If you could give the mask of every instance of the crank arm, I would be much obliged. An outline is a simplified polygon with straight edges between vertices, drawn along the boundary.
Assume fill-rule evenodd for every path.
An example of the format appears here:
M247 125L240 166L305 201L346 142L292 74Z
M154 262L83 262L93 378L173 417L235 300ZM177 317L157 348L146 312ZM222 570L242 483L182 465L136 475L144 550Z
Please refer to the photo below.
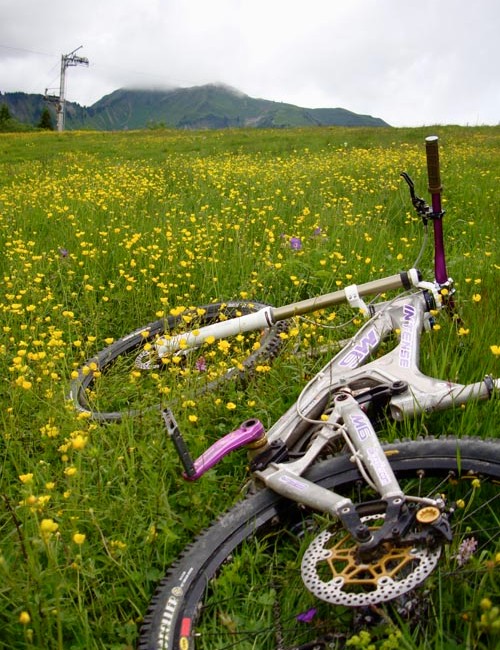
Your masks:
M186 444L173 415L170 409L166 409L162 414L167 431L173 442L185 470L183 477L192 481L196 480L214 466L223 458L233 451L247 445L252 444L256 445L261 442L265 444L266 440L264 427L260 421L255 419L247 420L239 428L219 439L204 452L200 457L193 461Z

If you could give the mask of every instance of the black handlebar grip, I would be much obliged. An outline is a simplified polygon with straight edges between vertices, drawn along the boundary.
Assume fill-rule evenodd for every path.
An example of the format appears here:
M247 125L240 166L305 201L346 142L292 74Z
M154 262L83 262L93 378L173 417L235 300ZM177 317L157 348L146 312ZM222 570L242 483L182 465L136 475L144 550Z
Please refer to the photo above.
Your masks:
M442 188L440 177L439 151L438 144L438 136L430 136L425 139L426 148L427 166L429 186L429 190L431 194L441 193Z

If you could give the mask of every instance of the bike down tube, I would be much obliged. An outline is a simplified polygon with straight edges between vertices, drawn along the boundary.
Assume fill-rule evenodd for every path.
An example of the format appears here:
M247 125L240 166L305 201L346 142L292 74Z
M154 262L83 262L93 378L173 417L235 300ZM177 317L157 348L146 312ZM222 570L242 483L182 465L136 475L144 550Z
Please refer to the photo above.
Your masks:
M269 443L281 438L291 449L309 425L309 419L319 419L330 394L339 388L355 384L368 387L383 384L389 385L398 381L418 385L423 381L422 390L428 389L427 379L418 369L418 363L420 335L424 327L428 305L423 293L419 292L405 298L401 297L388 304L378 306L380 310L353 336L349 343L325 364L298 400L302 417L298 415L296 405L292 405L268 431ZM400 333L400 341L393 349L380 358L367 363L367 359L376 351L389 334L397 329ZM404 393L412 403L414 399L410 390ZM441 389L449 387L445 381L438 384ZM438 386L437 382L431 387L434 392Z
M354 285L350 287L313 298L283 306L278 308L266 307L254 313L208 325L186 333L167 338L163 337L157 344L156 350L160 357L180 349L194 348L204 343L207 338L213 336L216 340L231 337L243 332L254 331L267 328L279 322L297 315L308 313L348 301ZM403 288L407 289L417 285L420 277L416 268L408 271L384 278L357 285L355 293L360 297Z
M300 409L307 414L307 418L320 416L331 392L356 378L367 376L375 383L388 385L407 377L396 369L391 373L391 366L367 372L365 368L373 365L361 367L368 356L376 350L387 334L397 327L404 330L402 322L410 313L412 317L407 324L421 331L427 304L421 293L403 299L397 299L387 309L369 320L347 346L331 359L317 375L317 382L312 386L299 398L299 402L304 402ZM293 437L300 436L302 418L298 416L294 404L271 429L266 436L259 420L251 420L242 424L239 429L228 434L216 442L196 461L184 462L189 455L171 412L164 412L164 420L186 470L186 478L194 481L231 451L261 439L267 444L282 439L290 449L293 444L288 433L293 431ZM325 435L319 438L311 447L306 455L295 461L287 464L288 471L298 476L305 470L326 443L331 440L334 429L326 425ZM413 359L417 356L419 336L410 336L412 349L411 354L395 356L394 364L400 356L399 363L407 366L408 357ZM391 315L394 311L402 313L399 319ZM400 349L402 342L396 349ZM390 353L383 358L390 357Z
M323 366L299 397L297 403L292 404L289 408L269 430L267 434L270 443L280 439L291 449L300 439L305 430L311 426L310 420L318 420L322 413L331 393L355 380L365 378L366 359L377 350L382 342L394 329L394 324L387 310L379 312L364 324L360 330L351 338L349 343ZM383 371L372 378L379 383L392 381L400 377L393 378Z

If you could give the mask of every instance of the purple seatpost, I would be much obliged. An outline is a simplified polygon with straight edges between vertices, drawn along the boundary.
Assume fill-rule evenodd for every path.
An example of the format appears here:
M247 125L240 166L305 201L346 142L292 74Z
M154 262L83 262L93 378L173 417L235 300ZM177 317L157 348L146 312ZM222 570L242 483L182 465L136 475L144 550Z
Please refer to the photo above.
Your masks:
M264 427L260 421L255 419L250 419L241 424L239 428L218 440L211 446L197 459L193 463L194 472L189 475L187 473L183 473L184 478L191 481L196 480L232 451L262 438L265 433Z

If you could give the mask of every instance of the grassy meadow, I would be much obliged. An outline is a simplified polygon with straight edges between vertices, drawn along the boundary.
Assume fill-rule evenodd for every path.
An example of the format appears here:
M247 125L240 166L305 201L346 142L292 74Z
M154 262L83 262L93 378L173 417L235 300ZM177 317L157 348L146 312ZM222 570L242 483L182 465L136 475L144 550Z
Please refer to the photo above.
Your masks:
M187 132L157 130L123 133L25 133L0 135L0 425L0 648L123 650L133 648L150 596L169 563L197 533L238 498L246 479L244 452L237 453L195 484L186 484L156 414L102 426L75 412L66 399L71 374L96 352L133 329L181 308L237 298L281 304L411 268L421 249L423 229L399 173L405 169L414 179L418 194L427 198L424 137L433 133L440 137L448 269L455 282L460 321L442 317L423 342L423 371L463 383L479 381L487 372L499 377L500 333L497 297L500 265L499 249L500 127L437 127L433 129L349 129L337 128ZM272 365L263 367L244 391L233 385L181 404L175 414L194 454L252 415L269 426L297 395L318 362L294 355L292 344ZM495 580L487 576L469 600L457 603L443 595L442 617L456 617L469 648L493 648L498 640L500 618ZM392 426L387 437L415 437L426 433L489 437L498 435L498 399ZM299 321L289 334L307 348L322 342L323 332L314 322ZM429 242L419 266L432 277L432 246ZM318 317L338 324L349 318L342 309ZM443 633L435 648L463 647ZM498 573L499 555L488 554L480 559ZM420 647L406 638L399 647ZM381 637L372 647L389 647Z

